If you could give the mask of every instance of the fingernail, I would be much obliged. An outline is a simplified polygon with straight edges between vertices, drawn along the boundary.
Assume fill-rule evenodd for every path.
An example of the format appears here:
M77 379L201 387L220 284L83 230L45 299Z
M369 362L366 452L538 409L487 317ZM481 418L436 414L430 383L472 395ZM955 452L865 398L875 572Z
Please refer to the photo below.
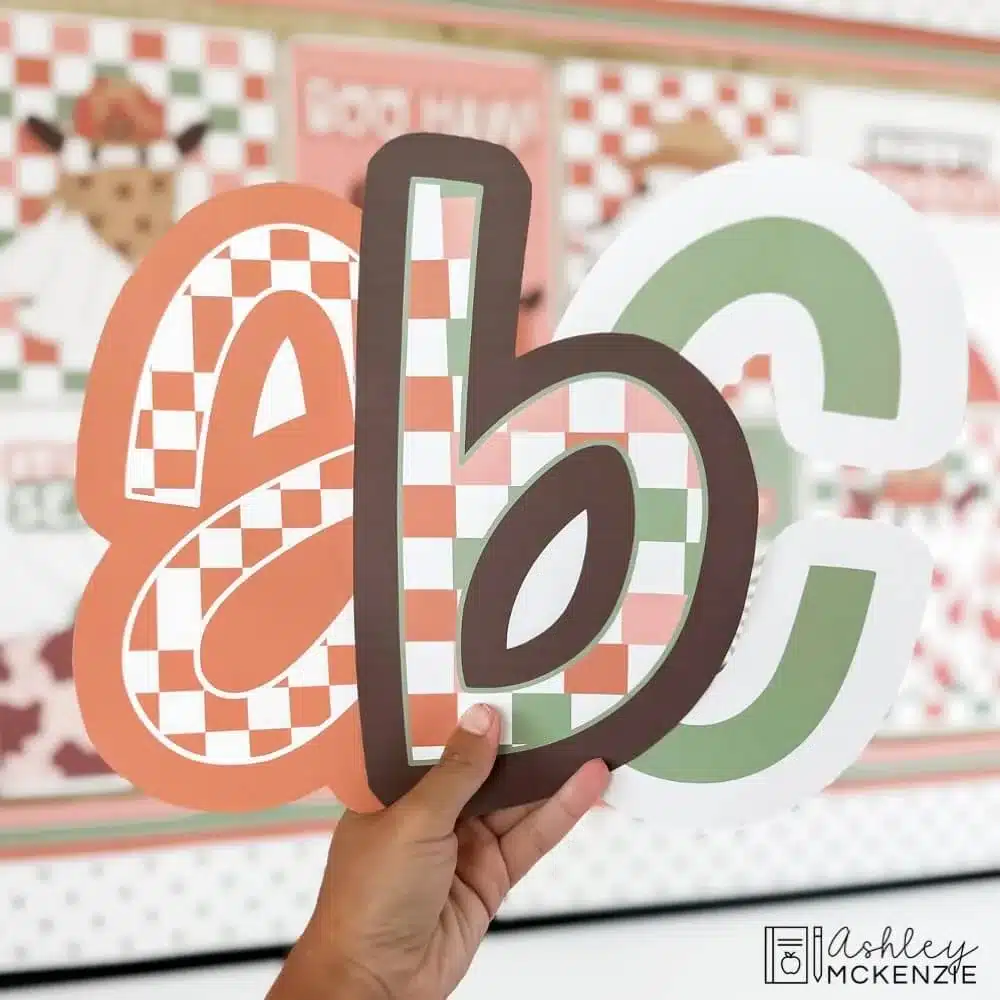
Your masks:
M493 719L493 712L491 708L482 704L477 704L470 707L463 715L460 720L460 727L470 733L480 736L485 735L491 727Z

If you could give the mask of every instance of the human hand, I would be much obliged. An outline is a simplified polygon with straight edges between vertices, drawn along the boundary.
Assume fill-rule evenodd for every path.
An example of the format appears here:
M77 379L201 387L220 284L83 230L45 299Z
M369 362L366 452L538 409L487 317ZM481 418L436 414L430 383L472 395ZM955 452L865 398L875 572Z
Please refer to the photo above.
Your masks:
M452 993L466 973L488 927L509 890L570 831L606 790L610 773L602 760L585 764L553 797L538 804L501 810L479 818L459 818L464 807L487 778L497 757L500 725L495 709L478 705L465 714L438 763L409 793L382 811L365 815L346 813L337 826L314 915L268 996L268 1000L442 1000Z

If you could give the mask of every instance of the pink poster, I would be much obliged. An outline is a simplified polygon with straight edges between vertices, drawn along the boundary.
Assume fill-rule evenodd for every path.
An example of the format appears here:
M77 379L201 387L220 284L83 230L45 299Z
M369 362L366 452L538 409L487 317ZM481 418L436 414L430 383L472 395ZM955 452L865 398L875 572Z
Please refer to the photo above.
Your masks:
M295 178L305 183L330 189L363 207L363 183L368 159L388 140L404 132L436 132L467 136L504 144L517 155L532 180L532 216L527 245L519 338L522 351L548 339L551 287L551 172L549 80L544 65L535 59L474 50L412 44L378 44L360 40L319 38L296 41L290 47L295 113L293 128Z

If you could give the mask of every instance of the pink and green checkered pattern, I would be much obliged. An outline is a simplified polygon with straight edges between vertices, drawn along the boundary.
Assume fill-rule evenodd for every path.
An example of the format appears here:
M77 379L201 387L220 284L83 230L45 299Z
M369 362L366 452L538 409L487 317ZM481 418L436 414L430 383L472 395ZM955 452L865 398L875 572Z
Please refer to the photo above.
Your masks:
M401 469L403 645L410 745L413 760L435 759L465 707L483 700L498 707L506 722L501 744L506 748L536 746L555 741L603 716L639 687L661 659L681 623L701 564L703 495L697 459L682 425L651 391L625 380L595 377L564 384L511 416L465 461L461 460L463 386L470 343L478 188L418 180L412 189L404 384L401 399L404 428ZM617 613L590 648L565 669L521 689L489 692L465 690L461 681L457 635L462 594L493 524L539 474L567 451L596 442L613 443L630 460L636 485L637 542L632 573ZM553 621L563 607L553 607Z

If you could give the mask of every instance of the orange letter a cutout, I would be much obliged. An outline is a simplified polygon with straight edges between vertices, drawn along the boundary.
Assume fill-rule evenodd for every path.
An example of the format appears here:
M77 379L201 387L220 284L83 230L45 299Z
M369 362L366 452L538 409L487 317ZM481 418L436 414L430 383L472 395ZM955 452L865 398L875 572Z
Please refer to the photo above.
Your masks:
M331 194L295 185L274 184L223 194L191 212L154 247L124 289L110 316L91 373L81 421L77 489L81 515L111 545L82 597L75 632L74 662L78 696L89 735L109 766L146 793L184 808L235 811L271 808L328 786L352 810L378 808L366 780L361 749L353 632L353 368L360 211Z

